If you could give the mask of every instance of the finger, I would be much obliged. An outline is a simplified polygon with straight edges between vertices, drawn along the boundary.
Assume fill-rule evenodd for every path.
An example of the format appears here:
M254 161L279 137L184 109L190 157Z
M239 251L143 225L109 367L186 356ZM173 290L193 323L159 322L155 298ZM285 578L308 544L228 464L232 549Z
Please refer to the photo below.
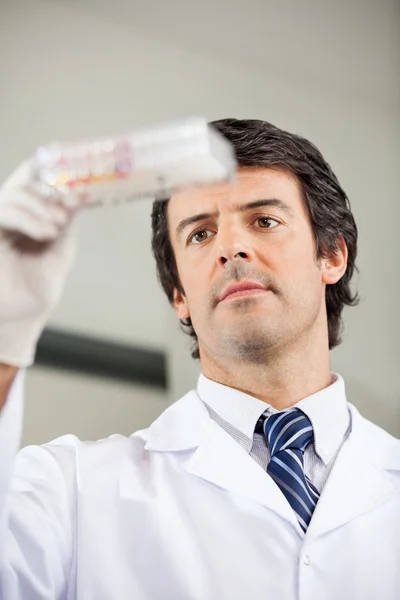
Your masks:
M22 191L43 201L51 201L55 205L59 205L68 208L75 208L82 204L77 194L69 193L63 193L55 188L48 185L40 181L37 176L36 166L34 158L29 158L21 163L11 174L1 187L0 192L0 206L7 196L4 192L14 190Z
M9 221L11 213L13 226L24 227L24 224L30 221L35 223L35 229L40 228L41 223L45 229L49 226L54 226L60 230L66 226L77 210L76 208L69 208L55 203L51 200L36 197L24 190L12 188L7 190L2 190L2 200L0 203L0 222L5 226L10 227ZM15 222L15 218L19 211L18 223Z
M18 188L22 188L29 184L32 181L34 173L34 162L32 158L24 160L8 177L3 184L2 189Z
M71 217L72 210L49 199L35 197L30 193L22 190L20 191L15 191L14 196L16 196L9 201L17 208L21 211L30 215L37 220L54 224L60 228L64 227L68 222Z
M46 241L54 240L59 233L59 227L55 224L51 222L38 221L29 213L19 210L18 207L11 205L3 208L0 212L0 228L9 231L19 232L38 241Z
M78 194L71 192L63 192L41 181L34 180L25 187L25 190L32 195L42 200L50 201L54 204L61 206L68 209L73 209L85 204L80 198Z

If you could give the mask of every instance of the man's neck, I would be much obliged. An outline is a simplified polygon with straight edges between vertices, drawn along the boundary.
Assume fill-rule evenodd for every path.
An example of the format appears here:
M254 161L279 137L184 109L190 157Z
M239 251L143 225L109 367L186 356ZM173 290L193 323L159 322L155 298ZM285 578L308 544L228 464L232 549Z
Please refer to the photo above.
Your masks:
M297 350L293 352L288 351L272 358L266 355L264 363L246 362L243 357L239 360L225 358L217 360L202 359L202 369L205 376L224 385L234 388L260 399L278 410L282 410L291 406L303 399L331 385L331 379L329 363L329 349L325 352L300 354Z

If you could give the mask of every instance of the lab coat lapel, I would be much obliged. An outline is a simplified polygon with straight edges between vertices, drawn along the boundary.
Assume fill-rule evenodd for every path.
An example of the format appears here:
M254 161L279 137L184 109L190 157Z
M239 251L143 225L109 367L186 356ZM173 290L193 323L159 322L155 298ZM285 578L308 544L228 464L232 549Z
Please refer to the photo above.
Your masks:
M299 529L297 521L291 508L286 499L275 483L267 474L246 452L237 442L210 418L208 430L189 463L187 467L187 471L228 491L248 498L262 505L275 512Z
M195 392L191 392L182 399L167 409L150 428L146 449L154 451L172 452L193 449L193 455L186 465L186 471L227 491L250 499L277 513L292 524L301 536L301 530L290 506L281 491L267 474L246 452L233 438L211 419L206 408Z
M314 538L343 525L382 505L400 492L400 443L396 440L364 419L354 407L350 405L352 420L352 432L340 451L320 497L307 531L307 539Z

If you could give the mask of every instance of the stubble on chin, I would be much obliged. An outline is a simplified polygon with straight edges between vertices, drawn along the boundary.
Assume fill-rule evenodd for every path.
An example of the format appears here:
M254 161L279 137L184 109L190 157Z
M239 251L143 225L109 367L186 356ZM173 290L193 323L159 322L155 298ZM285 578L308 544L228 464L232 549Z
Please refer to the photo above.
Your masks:
M268 331L265 326L265 322L263 327L262 318L255 318L255 323L243 322L241 324L231 325L227 325L218 332L216 327L213 328L216 336L216 343L219 347L220 354L248 363L260 365L261 364L267 364L272 351L276 355L277 346L279 346L279 334L275 331Z

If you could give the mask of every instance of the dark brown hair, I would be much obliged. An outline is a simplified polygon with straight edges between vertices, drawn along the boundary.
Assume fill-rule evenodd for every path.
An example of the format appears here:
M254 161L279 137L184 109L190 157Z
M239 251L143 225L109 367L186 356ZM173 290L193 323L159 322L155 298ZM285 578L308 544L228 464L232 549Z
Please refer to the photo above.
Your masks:
M284 131L265 121L253 120L222 119L211 123L234 147L239 166L252 166L284 168L294 174L301 185L305 203L309 213L317 250L317 259L330 257L338 251L337 238L343 237L348 249L348 260L346 272L337 283L326 287L326 303L329 339L329 350L341 344L341 335L343 328L341 314L345 305L354 306L359 302L358 293L351 293L350 282L356 267L355 262L357 251L357 229L348 198L329 165L315 146L303 137ZM153 205L152 216L152 247L156 262L159 280L171 304L175 287L184 294L179 277L175 259L168 231L167 208L168 202L164 200L156 200ZM199 358L197 337L190 319L181 321L184 331L194 338L192 353L193 358Z

